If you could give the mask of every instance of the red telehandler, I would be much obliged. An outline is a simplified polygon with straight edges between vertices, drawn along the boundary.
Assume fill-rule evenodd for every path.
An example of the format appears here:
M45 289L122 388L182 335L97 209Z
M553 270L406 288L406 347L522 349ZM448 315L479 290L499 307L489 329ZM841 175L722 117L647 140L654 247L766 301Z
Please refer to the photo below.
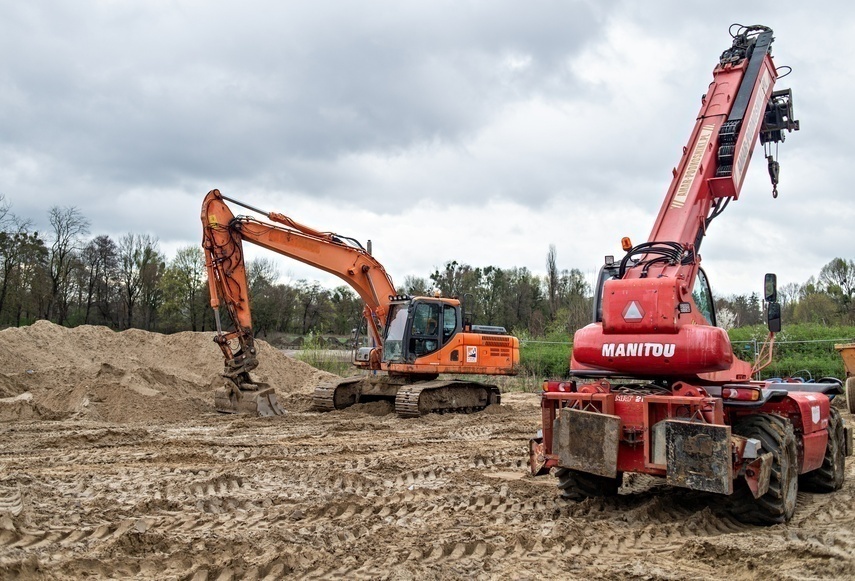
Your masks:
M315 408L322 411L345 408L356 403L380 399L394 400L396 413L405 418L436 412L473 412L501 402L498 386L464 378L442 379L440 373L460 376L491 375L516 375L519 362L519 341L502 327L472 324L463 302L457 298L400 296L381 263L355 239L310 228L280 213L263 211L211 190L203 200L201 216L211 304L218 329L215 339L225 357L225 386L214 395L218 411L273 415L285 413L276 401L273 388L254 382L249 373L258 366L242 242L249 242L338 276L360 296L364 303L363 312L372 346L357 350L353 363L357 368L382 372L324 382L315 387L313 399ZM233 214L226 201L266 216L269 222ZM224 331L219 314L219 305L224 304L231 328Z
M573 500L617 494L624 473L641 473L664 477L669 485L728 495L730 512L739 520L763 524L786 522L794 515L798 486L817 491L835 491L843 485L845 456L850 454L851 436L829 398L842 392L840 382L832 378L809 383L783 379L753 380L770 361L775 332L781 330L775 275L766 275L764 292L770 335L754 366L735 357L727 333L716 325L713 300L698 250L710 224L740 192L757 137L767 150L800 125L793 119L791 90L772 90L779 73L771 59L772 30L764 26L731 26L732 46L722 53L695 124L647 243L633 246L627 237L622 240L623 258L606 257L594 295L594 322L575 333L568 379L545 382L542 397L542 431L530 442L530 464L534 475L554 469L562 497ZM779 165L771 153L767 158L775 198Z

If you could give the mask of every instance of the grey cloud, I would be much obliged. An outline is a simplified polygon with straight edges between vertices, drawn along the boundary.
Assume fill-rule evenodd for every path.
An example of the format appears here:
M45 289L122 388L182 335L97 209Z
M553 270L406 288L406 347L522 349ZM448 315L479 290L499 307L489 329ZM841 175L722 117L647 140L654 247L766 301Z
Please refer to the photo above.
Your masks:
M19 215L43 221L51 205L76 205L93 223L93 232L149 232L166 240L198 241L198 203L212 186L284 212L290 199L311 197L317 204L369 208L395 217L426 200L475 213L487 202L501 199L544 212L554 200L571 201L581 215L611 217L613 209L632 207L655 216L688 135L719 52L729 44L727 29L733 18L776 28L776 62L795 67L781 86L792 86L803 129L781 147L783 197L829 206L850 204L846 169L853 141L839 104L849 92L848 64L854 10L841 3L827 13L791 0L748 3L729 0L700 7L673 0L645 4L628 0L419 2L243 2L9 3L0 10L0 188ZM738 203L766 229L779 228L800 218L798 239L816 256L842 254L838 229L827 227L828 216L803 216L787 204L755 205L751 198L769 195L759 147L749 174L760 174L763 190L747 192ZM505 125L517 106L552 106L546 122L526 109L515 125ZM610 52L592 81L572 66ZM641 45L615 34L615 24L640 31ZM705 242L705 260L737 250ZM556 237L572 238L573 213ZM811 232L833 232L835 247L818 235L802 240ZM721 220L738 222L742 213L730 210ZM626 226L644 236L652 224ZM600 245L590 237L578 244ZM527 267L540 271L542 259ZM797 247L780 249L792 257ZM710 240L720 236L714 224Z
M568 9L550 2L528 3L524 9L511 2L486 4L426 3L412 5L393 2L370 4L319 2L308 4L243 2L240 10L179 3L125 6L83 5L79 11L63 13L22 3L11 10L5 44L28 47L14 59L4 58L7 69L0 98L0 139L67 161L80 171L127 184L168 184L184 178L253 177L300 160L328 160L351 151L377 150L394 152L433 138L452 142L481 126L505 100L548 89L538 85L544 70L553 70L595 34L595 13L582 1ZM496 84L497 59L514 52L531 56L535 69L514 83Z

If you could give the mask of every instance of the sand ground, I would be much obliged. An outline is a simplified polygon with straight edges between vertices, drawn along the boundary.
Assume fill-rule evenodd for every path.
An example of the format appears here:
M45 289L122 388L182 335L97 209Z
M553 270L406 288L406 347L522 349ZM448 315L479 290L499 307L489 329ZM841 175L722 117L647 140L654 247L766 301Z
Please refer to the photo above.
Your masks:
M261 419L216 414L212 409L212 385L217 385L222 356L208 334L183 333L167 336L135 331L116 333L101 327L66 329L42 321L30 327L0 331L0 352L4 353L0 387L0 578L274 579L284 577L370 579L687 579L855 579L855 462L849 463L845 488L830 495L799 492L796 516L790 524L764 527L741 524L729 516L720 497L670 488L648 477L628 477L618 497L574 503L559 500L553 476L531 477L527 470L527 441L540 425L538 397L534 394L504 394L503 404L472 415L448 415L402 420L383 402L323 414L310 411L311 389L323 374L263 344L257 378L275 385L288 415Z

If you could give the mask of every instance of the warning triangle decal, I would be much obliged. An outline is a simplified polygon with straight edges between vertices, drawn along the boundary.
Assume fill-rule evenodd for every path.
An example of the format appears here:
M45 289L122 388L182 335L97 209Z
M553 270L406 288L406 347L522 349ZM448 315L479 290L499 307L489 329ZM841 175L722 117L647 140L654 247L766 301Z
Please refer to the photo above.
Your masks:
M627 307L624 313L624 319L628 322L632 322L639 321L643 319L643 312L639 304L635 301L631 301Z

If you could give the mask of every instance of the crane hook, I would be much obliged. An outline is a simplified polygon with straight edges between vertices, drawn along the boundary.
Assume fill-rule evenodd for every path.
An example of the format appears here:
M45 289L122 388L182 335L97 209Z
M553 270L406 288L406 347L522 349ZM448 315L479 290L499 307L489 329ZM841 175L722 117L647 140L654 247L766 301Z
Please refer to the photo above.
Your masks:
M778 193L777 188L779 177L780 167L779 163L775 160L771 154L767 155L768 169L772 185L772 192L773 198L777 198Z

